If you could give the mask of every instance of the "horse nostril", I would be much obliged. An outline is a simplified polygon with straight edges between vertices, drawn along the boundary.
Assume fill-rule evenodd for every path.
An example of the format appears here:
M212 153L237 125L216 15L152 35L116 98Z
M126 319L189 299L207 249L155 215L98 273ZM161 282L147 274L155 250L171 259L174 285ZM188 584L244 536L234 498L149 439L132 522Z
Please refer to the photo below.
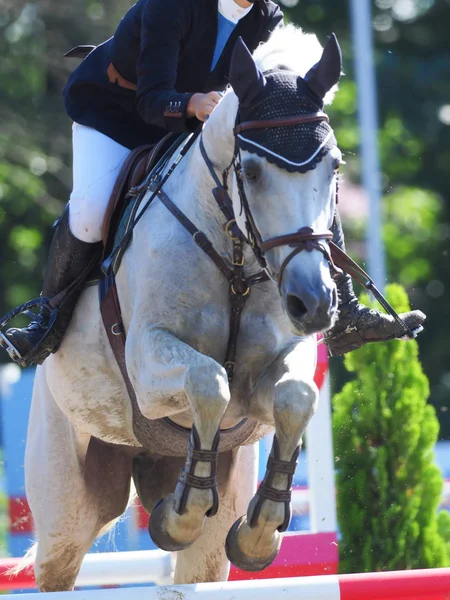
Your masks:
M286 309L290 316L294 318L299 319L303 317L308 311L308 310L303 302L298 296L288 293L286 297Z

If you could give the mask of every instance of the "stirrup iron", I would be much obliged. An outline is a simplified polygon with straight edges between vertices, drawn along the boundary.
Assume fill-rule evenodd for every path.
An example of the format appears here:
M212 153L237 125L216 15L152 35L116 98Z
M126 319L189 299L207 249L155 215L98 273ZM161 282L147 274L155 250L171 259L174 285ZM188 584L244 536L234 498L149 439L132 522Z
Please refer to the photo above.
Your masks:
M378 289L370 276L338 246L333 241L329 242L332 259L337 266L361 284L365 289L369 290L376 299L381 305L395 320L402 328L406 336L412 339L416 338L417 334L413 332L390 304L384 296Z
M51 305L47 297L39 297L23 304L6 314L0 321L0 345L8 354L11 359L22 367L28 367L33 360L35 352L41 345L53 327L59 312L58 308ZM27 355L22 356L18 350L2 331L10 321L20 315L25 315L33 320L37 316L31 309L39 308L43 312L47 314L47 327L38 343L32 349Z

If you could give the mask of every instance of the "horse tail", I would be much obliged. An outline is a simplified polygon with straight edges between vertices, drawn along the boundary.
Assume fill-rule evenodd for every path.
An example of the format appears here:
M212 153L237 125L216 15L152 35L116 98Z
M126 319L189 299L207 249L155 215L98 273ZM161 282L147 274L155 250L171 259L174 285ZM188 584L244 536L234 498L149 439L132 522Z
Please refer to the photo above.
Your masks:
M126 508L123 514L106 524L99 532L96 539L98 539L108 533L110 534L109 540L112 544L114 540L115 527L119 522L123 521L127 518L127 510L131 507L136 506L136 501L138 497L134 484L133 480L131 480L130 493Z
M5 575L8 577L13 577L18 575L24 571L29 569L34 566L37 550L37 542L35 542L27 551L24 557L14 566L6 570Z
M21 573L34 567L37 551L38 542L34 542L30 547L25 554L24 557L13 566L5 570L4 575L11 578L17 576ZM114 535L114 529L116 524L125 518L125 513L120 517L113 520L104 527L98 534L97 538L101 537L109 532L111 536ZM137 498L137 494L133 484L131 487L129 499L127 505L127 509L134 504Z

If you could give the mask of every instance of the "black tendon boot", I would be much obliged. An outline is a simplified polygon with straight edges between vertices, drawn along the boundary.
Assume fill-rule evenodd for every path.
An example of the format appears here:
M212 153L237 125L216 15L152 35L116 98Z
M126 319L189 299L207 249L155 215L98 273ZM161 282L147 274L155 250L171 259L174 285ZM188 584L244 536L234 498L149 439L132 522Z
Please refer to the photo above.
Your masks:
M50 300L58 293L68 290L56 304L58 312L56 319L53 325L49 328L49 313L48 309L42 309L34 321L24 328L10 328L5 335L22 357L21 365L40 364L52 353L56 351L69 324L74 308L88 276L99 259L102 243L86 243L74 237L69 228L69 207L67 206L56 228L51 245L42 291L42 295Z
M339 314L338 319L335 323L323 336L331 356L341 355L358 348L369 342L384 341L396 338L404 338L405 332L392 316L371 309L359 303L354 293L351 276L345 274L338 276L336 281L339 299ZM427 317L420 311L407 312L399 315L411 331L416 334L423 330L422 324ZM344 235L340 218L336 211L332 229L334 235L333 241L341 250L345 251Z

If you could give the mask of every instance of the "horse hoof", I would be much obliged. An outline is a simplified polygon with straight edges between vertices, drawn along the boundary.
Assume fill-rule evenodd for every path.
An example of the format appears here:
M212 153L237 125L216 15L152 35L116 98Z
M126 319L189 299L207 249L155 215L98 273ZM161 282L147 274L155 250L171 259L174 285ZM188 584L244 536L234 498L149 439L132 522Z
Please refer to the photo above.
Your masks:
M249 571L259 571L265 569L271 564L278 554L281 545L282 537L276 529L271 535L271 539L267 539L270 549L270 553L264 556L259 553L257 555L249 552L248 554L244 553L242 549L242 543L246 536L248 539L245 545L255 551L261 547L261 540L264 540L265 536L260 536L257 532L256 527L253 529L248 526L246 516L244 515L234 523L227 536L226 543L226 554L231 563L242 570Z
M175 552L183 550L190 546L194 540L184 543L176 540L171 537L167 530L167 511L172 510L172 494L166 498L159 500L154 507L151 513L149 521L149 533L152 540L160 549L171 552Z

